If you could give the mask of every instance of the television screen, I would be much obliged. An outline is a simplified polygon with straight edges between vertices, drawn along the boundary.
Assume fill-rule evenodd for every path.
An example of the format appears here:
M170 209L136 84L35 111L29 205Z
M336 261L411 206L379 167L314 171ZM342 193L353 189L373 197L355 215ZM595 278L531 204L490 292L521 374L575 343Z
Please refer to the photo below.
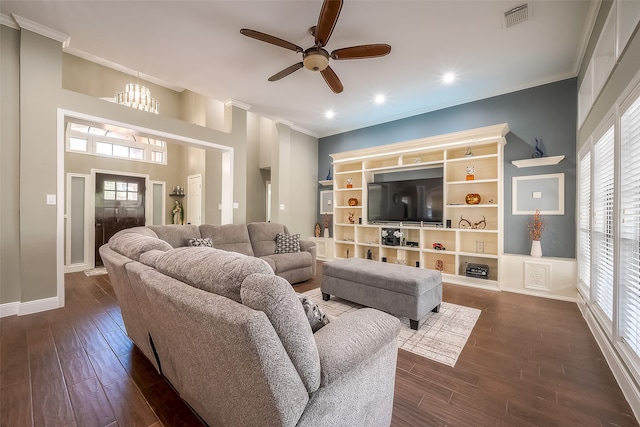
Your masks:
M443 219L443 177L384 182L374 182L368 184L368 222L419 222L442 223Z

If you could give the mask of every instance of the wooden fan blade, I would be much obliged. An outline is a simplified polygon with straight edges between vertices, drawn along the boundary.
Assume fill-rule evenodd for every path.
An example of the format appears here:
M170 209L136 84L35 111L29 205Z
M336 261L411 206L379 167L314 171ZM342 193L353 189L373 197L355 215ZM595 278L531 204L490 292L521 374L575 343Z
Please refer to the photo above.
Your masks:
M303 67L303 63L299 62L275 74L268 79L268 81L276 81L281 79L285 77Z
M315 31L315 39L316 45L323 47L327 44L336 24L342 7L343 1L341 0L324 0L320 13Z
M356 59L360 59L380 57L389 54L391 50L391 46L387 44L371 44L367 45L363 45L350 47L334 50L331 54L331 58L337 60Z
M304 51L302 48L294 44L287 41L274 36L270 35L257 31L249 29L241 29L240 33L248 37L271 44L300 53Z
M331 68L332 67L327 66L324 70L320 71L325 81L334 93L338 94L343 91L343 86L341 82L336 74Z

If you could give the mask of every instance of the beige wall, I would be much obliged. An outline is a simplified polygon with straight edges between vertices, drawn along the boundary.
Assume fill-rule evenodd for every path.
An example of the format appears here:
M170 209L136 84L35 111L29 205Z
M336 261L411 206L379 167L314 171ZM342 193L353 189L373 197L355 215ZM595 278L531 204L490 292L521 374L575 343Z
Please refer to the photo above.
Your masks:
M20 202L19 179L20 143L19 116L19 51L20 43L19 32L4 26L0 26L0 40L2 56L0 63L0 165L0 229L0 304L20 300L21 296L20 283L20 238L19 227L20 223L19 210Z
M65 159L73 169L82 167L64 154L63 142L63 117L79 117L128 127L157 135L167 135L178 141L204 149L205 165L205 222L218 223L221 217L220 212L222 177L219 149L233 149L232 181L226 187L233 186L233 201L239 205L233 212L233 223L262 219L265 203L259 164L260 132L255 133L255 120L244 109L214 101L188 91L180 93L144 82L160 102L161 115L153 115L101 100L96 97L111 97L131 80L131 76L64 54L60 43L26 30L19 31L1 25L2 31L2 96L1 109L2 125L0 150L2 199L0 273L0 315L8 303L29 303L28 308L34 310L54 308L49 304L62 301L57 288L63 283L62 268L62 212ZM315 221L315 210L304 203L297 212L296 205L287 202L292 211L288 218L308 218L310 225ZM170 158L169 169L180 168L177 177L187 176L190 171L202 167L185 158L175 166ZM300 160L282 154L292 150L281 150L279 162L295 169ZM309 150L310 164L317 164L317 141L310 137L316 148ZM58 205L46 205L47 194L58 195ZM168 192L175 185L167 178ZM58 171L58 155L62 168ZM14 167L19 158L20 168ZM284 180L279 188L287 187ZM39 268L32 268L35 261Z

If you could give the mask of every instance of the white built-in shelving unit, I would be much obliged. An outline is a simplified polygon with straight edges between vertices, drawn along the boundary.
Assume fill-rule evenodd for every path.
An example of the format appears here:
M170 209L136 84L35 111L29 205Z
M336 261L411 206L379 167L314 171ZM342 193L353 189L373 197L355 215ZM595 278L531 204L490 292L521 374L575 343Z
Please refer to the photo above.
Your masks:
M443 266L443 277L447 282L499 290L498 277L503 238L503 151L509 129L507 123L483 128L347 152L332 154L334 173L333 181L334 257L339 258L353 257L366 258L369 250L374 260L385 258L389 262L434 269L439 260ZM369 224L367 220L367 185L376 174L414 170L435 167L443 167L444 220L451 220L451 229L444 224L402 223ZM381 236L383 227L402 230L405 245L393 246L384 244ZM489 265L489 279L466 277L466 266L470 263ZM485 220L484 228L463 228L459 225L461 218L467 219L472 225ZM479 194L482 201L478 204L466 204L465 198L468 193ZM466 180L467 170L471 165L475 170L474 180ZM445 250L434 249L433 243L441 243ZM357 205L353 206L353 199L357 199ZM408 246L410 241L417 246Z

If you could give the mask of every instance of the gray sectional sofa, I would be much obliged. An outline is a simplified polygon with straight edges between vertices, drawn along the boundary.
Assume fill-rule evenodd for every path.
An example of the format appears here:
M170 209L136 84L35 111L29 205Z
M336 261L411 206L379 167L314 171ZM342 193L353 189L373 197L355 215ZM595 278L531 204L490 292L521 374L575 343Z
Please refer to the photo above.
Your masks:
M365 308L340 317L313 333L297 295L287 280L275 274L269 260L232 251L207 247L180 247L176 232L142 227L118 233L99 249L119 302L128 335L189 405L211 426L386 426L390 424L393 402L399 322L395 317L373 309Z
M175 248L188 246L189 238L204 238L211 239L215 248L261 258L267 262L277 275L284 278L293 284L305 281L314 276L316 272L316 247L313 241L300 239L300 252L276 254L276 238L278 234L290 234L286 226L281 224L266 222L255 222L247 224L237 224L215 225L204 224L199 226L191 225L174 225L148 226L147 229L152 231L155 236L165 241Z

